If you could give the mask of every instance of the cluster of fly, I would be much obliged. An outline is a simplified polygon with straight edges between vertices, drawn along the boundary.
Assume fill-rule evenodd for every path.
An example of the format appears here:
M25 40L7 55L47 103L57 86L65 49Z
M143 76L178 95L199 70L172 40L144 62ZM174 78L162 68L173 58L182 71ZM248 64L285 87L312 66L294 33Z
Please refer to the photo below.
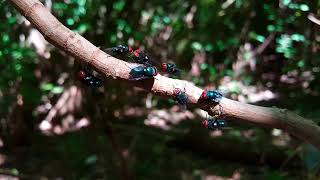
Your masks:
M219 103L221 100L223 96L222 95L219 91L214 90L210 91L204 90L206 91L203 91L198 101L201 103L208 102Z
M154 66L160 64L158 63L152 59L149 55L140 49L133 50L133 48L129 46L119 45L117 46L112 48L106 49L106 52L116 57L121 57L122 59L126 59L130 60L135 63L139 64L143 64L141 65L131 69L130 76L130 80L141 80L154 77L158 74L158 69ZM171 63L162 63L161 66L161 70L166 73L177 76L180 75L180 71L176 66L175 64Z
M135 63L142 65L130 69L130 76L129 80L141 80L151 78L157 75L158 71L155 65L160 63L153 61L151 57L143 51L139 49L134 50L129 46L119 45L112 48L106 49L107 53L111 54L113 56L118 57L122 59L127 58ZM80 81L84 84L90 87L96 88L102 86L103 81L99 78L88 72L80 71L77 76ZM211 91L203 91L198 101L200 103L207 103L211 102L215 103L219 103L222 98L222 94L217 91L213 90ZM212 130L221 129L226 126L226 122L224 120L212 118L208 118L201 123L206 128ZM185 92L178 88L174 88L173 95L178 104L186 108L188 102L188 98ZM175 64L171 63L163 63L160 65L162 72L176 76L180 76L180 71Z
M219 91L213 90L204 90L198 100L199 103L219 103L221 100L223 96ZM202 120L202 125L206 128L211 130L215 130L224 128L226 125L226 124L225 120L211 117L203 121ZM219 114L222 114L222 112L219 112Z

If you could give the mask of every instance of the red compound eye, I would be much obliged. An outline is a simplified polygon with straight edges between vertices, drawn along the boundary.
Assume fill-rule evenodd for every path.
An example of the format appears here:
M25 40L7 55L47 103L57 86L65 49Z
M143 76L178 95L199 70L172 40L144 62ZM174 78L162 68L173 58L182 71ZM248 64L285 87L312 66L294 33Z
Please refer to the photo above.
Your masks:
M204 128L208 128L208 121L207 120L203 120L205 121L201 121L203 122L201 123Z
M167 64L166 63L162 63L162 71L165 72L167 71Z
M138 49L133 52L133 53L135 57L139 57L140 53L140 49Z
M206 98L206 91L203 91L199 99L199 102L203 102Z
M79 80L83 80L84 79L86 75L84 71L79 71L77 74L77 79Z
M176 88L175 88L173 92L176 96L180 91L180 89Z
M132 47L131 46L127 47L129 48L129 52L132 53L133 51Z

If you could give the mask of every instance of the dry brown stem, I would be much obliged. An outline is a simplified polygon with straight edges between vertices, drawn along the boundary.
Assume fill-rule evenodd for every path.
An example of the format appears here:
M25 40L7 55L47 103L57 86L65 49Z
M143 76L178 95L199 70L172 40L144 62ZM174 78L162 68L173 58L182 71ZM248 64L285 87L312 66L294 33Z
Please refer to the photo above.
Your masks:
M130 85L140 87L155 94L171 98L173 98L173 92L174 88L185 89L190 104L197 106L207 111L211 115L218 107L215 105L210 105L200 104L197 102L203 90L186 81L168 78L158 74L154 79L150 80L135 82L128 81L130 69L133 65L113 57L102 51L80 35L70 30L62 24L37 0L10 0L15 7L35 26L49 42L80 61L90 64L107 78L117 79L126 81ZM275 128L280 128L293 135L320 148L320 128L313 121L305 119L290 111L283 109L261 107L242 103L225 98L219 103L223 109L223 116L227 119L232 119L244 121Z

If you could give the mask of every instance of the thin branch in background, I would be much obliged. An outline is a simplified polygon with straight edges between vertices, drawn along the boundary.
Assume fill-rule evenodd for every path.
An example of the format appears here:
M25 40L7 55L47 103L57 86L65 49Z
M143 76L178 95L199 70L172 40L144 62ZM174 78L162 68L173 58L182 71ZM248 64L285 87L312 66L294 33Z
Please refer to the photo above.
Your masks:
M126 155L123 153L122 149L117 141L116 137L115 137L111 122L108 121L103 124L105 124L104 129L106 134L109 138L112 146L120 160L120 164L123 177L124 180L127 180L134 179L132 173L130 173L128 166L127 159Z
M314 23L318 25L320 25L320 20L315 17L314 14L309 14L308 17L309 20Z
M109 138L111 145L120 161L120 166L122 174L124 180L129 180L134 179L134 177L132 173L130 171L128 167L127 157L126 156L118 142L113 129L111 120L110 119L106 119L103 117L108 117L108 116L104 110L104 106L103 103L101 104L97 104L96 107L96 114L98 121L97 125L102 127L103 130L107 137Z
M270 43L274 40L275 36L276 33L271 33L265 40L262 44L257 47L253 52L253 56L256 56L262 54L266 48L270 45Z

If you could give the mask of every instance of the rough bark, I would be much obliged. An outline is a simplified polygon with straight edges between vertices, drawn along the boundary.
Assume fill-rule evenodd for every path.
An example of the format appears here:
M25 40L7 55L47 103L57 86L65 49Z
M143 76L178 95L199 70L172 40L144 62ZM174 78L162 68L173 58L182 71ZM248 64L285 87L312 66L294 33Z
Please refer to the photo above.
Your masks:
M174 98L173 90L176 88L185 89L189 100L189 104L199 107L205 110L210 114L214 114L219 107L215 104L208 105L198 103L198 100L203 90L188 81L173 79L159 75L152 79L136 82L128 81L130 69L134 65L115 58L102 51L80 35L70 30L62 24L37 0L10 0L15 7L39 30L46 40L71 56L75 57L78 61L89 64L107 77L127 82L131 86L136 86L144 89L158 95L170 98ZM293 135L320 148L320 127L312 121L304 118L292 112L285 109L271 108L261 107L242 103L232 100L226 98L222 98L220 105L223 110L222 116L226 119L240 120L274 128L280 128Z

